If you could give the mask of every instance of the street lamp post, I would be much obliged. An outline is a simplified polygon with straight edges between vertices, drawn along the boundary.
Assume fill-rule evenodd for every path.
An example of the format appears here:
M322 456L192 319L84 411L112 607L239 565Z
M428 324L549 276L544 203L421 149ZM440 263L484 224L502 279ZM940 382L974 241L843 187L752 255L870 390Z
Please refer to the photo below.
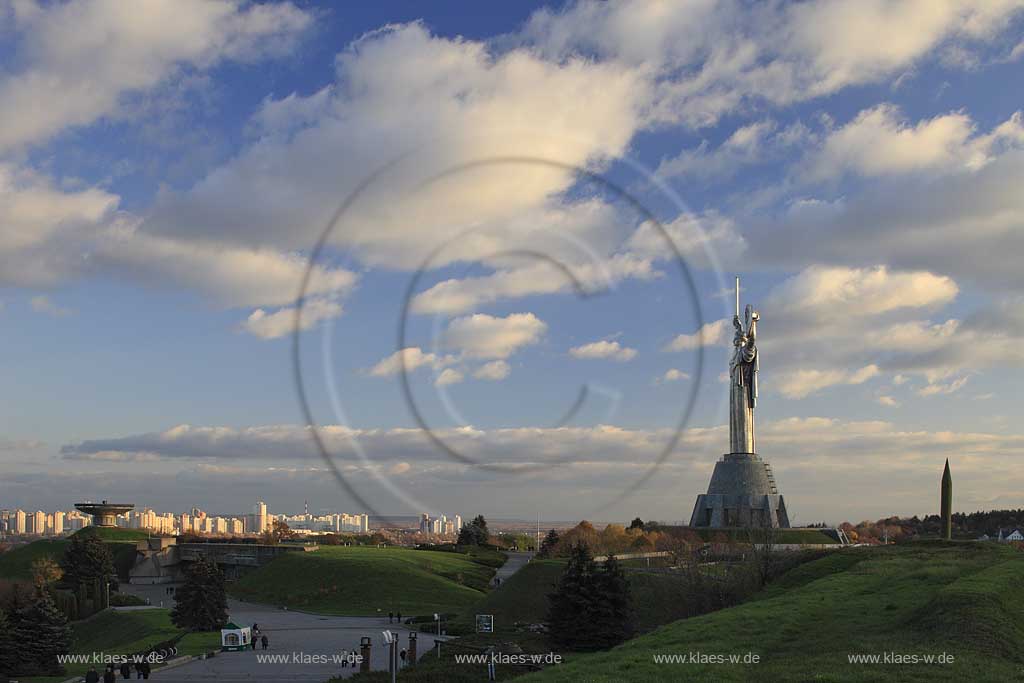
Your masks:
M385 644L389 646L388 655L388 659L389 663L388 667L391 675L391 682L395 683L397 672L397 650L398 636L389 630L382 631Z

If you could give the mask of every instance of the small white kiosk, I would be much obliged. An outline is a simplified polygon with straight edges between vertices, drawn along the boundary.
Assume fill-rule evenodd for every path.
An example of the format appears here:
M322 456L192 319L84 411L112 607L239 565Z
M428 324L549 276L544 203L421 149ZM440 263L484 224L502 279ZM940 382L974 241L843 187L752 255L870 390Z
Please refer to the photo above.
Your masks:
M251 627L242 627L230 622L221 629L222 651L237 651L244 650L251 646L252 640Z

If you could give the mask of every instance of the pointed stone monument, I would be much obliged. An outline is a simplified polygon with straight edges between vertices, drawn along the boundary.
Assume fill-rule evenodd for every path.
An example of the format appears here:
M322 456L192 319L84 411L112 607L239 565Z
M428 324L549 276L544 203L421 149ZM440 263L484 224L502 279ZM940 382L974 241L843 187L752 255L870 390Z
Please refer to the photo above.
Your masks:
M788 528L790 524L784 500L778 491L770 465L756 453L754 412L758 394L759 353L756 345L758 313L751 305L746 305L743 322L740 318L740 286L738 276L735 281L736 291L734 353L730 363L730 450L715 466L707 493L698 495L689 526L718 528L741 527L761 527Z
M942 528L942 537L947 540L951 540L952 524L951 516L952 512L952 483L948 459L947 457L941 482L940 493L940 513Z

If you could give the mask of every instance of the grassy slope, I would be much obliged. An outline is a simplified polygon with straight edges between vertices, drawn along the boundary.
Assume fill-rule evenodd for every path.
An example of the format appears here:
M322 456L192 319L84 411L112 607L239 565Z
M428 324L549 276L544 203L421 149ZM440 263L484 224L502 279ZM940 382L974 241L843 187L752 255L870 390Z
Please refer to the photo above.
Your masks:
M31 579L31 565L37 559L47 556L58 562L63 554L68 541L64 539L41 539L0 554L0 578L26 580ZM140 538L146 539L147 532L129 529L95 529L99 535L109 546L120 578L126 580L128 571L134 562L135 556L135 541Z
M168 609L150 609L133 611L119 611L107 610L90 619L73 624L72 653L88 653L99 652L111 655L128 655L144 651L152 646L177 636L182 631L171 623ZM220 641L219 632L188 633L178 644L179 655L192 655L219 649ZM65 675L57 677L41 677L26 679L33 681L63 681L70 677L86 673L91 666L85 664L69 664ZM103 666L98 666L97 670L102 672Z
M0 577L4 578L26 580L31 579L31 564L38 559L49 556L57 562L63 554L67 540L53 540L43 539L25 545L19 546L0 555Z
M605 653L572 656L570 663L550 668L528 680L577 681L667 680L862 681L1010 680L1020 675L1024 653L1024 610L1017 589L1024 578L1024 554L992 544L965 543L961 544L921 544L899 547L843 550L794 570L757 599L731 609L670 624ZM944 665L848 664L847 653L953 653L956 662ZM728 655L754 652L761 656L761 664L654 664L652 655L693 652Z
M500 631L511 628L515 622L536 623L544 621L547 608L547 595L551 593L565 566L564 561L552 560L534 560L503 582L501 587L487 595L474 609L474 613L495 615L495 628ZM629 579L636 611L637 627L641 630L648 630L677 619L682 615L675 609L682 601L680 582L669 576L651 573L629 572Z
M457 553L357 546L322 546L318 551L310 553L289 553L250 573L229 587L230 594L241 599L328 614L360 616L375 615L379 612L399 611L406 615L427 614L438 611L457 612L478 601L494 573L494 569L472 561L468 556Z

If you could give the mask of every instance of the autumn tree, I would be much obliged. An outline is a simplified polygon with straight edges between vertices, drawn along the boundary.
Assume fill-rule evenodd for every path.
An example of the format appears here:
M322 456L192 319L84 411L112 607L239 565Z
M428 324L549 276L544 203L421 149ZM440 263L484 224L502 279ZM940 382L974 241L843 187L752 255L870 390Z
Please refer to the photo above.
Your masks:
M64 573L59 564L51 556L44 556L33 560L31 567L31 574L33 584L38 592L50 589L52 585L60 581Z

